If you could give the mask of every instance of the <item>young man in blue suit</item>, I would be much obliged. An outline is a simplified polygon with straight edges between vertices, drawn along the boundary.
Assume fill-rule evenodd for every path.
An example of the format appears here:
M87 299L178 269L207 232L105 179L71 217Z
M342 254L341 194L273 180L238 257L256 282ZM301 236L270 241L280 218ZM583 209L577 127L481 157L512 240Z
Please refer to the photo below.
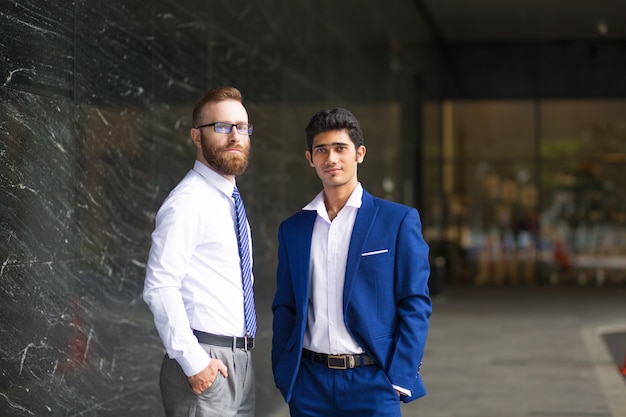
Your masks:
M428 290L429 266L427 245L422 237L420 217L416 209L374 197L362 188L357 176L357 165L363 162L366 153L360 124L352 113L343 108L316 112L306 128L307 160L322 182L323 189L305 208L280 224L276 294L273 303L272 365L276 384L290 407L291 416L332 417L401 416L400 402L409 402L426 394L419 372L427 336L431 306Z

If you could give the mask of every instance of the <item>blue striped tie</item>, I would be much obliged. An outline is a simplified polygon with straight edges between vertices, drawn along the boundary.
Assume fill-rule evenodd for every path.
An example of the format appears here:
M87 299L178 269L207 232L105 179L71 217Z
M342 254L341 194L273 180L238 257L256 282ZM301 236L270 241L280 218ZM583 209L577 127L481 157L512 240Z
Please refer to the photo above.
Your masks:
M251 255L249 233L248 235L247 219L245 209L239 191L235 187L232 197L235 203L237 222L237 233L239 252L241 262L242 282L244 297L244 310L246 331L248 336L254 337L256 333L256 319L252 279Z

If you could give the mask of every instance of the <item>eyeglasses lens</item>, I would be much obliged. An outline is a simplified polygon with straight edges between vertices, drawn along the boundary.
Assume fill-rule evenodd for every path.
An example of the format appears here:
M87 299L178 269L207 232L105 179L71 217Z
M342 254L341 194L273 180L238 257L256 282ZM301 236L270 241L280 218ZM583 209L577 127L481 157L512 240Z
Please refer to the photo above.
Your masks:
M230 124L228 123L218 122L214 124L215 132L224 134L228 134L232 131L232 127L235 126L239 134L244 135L251 135L253 130L253 125L244 123L242 124Z

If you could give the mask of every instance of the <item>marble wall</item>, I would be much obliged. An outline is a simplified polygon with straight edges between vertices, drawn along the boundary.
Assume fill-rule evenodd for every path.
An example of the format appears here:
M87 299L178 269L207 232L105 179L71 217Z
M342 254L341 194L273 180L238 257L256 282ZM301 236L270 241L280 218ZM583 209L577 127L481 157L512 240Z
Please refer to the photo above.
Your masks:
M255 130L250 168L239 180L253 228L260 332L256 357L259 392L258 416L272 416L284 407L272 380L269 362L270 330L278 222L307 202L320 188L304 159L304 127L312 113L323 107L347 106L363 120L369 157L360 177L371 191L398 200L411 200L415 123L406 115L415 109L416 72L419 68L419 53L401 42L403 35L394 31L420 31L419 19L411 1L393 0L382 13L373 1L341 1L342 10L332 1L131 0L119 1L3 0L0 13L0 416L162 416L157 373L164 352L141 293L154 215L165 196L192 165L195 154L188 136L192 104L211 86L231 84L242 90ZM383 179L397 187L382 187Z

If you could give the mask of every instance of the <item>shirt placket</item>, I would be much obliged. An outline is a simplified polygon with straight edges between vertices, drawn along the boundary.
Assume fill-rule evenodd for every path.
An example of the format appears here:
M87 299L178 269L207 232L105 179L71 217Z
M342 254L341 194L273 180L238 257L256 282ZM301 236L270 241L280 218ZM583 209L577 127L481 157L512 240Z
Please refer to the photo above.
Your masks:
M336 297L337 297L337 291L336 284L337 280L336 273L337 268L338 238L339 231L337 225L338 222L335 221L330 224L328 235L327 268L327 305L329 325L329 341L331 352L337 352L338 344L337 324L338 317Z

